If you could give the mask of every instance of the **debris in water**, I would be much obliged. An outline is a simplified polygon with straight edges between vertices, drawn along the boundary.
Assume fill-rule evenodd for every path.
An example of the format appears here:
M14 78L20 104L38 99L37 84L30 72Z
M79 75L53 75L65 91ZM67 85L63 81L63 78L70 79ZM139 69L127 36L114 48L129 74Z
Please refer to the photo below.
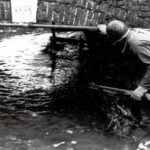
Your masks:
M79 142L75 141L71 141L71 144L77 144Z
M81 133L85 132L83 131L85 130L80 130Z
M63 142L57 143L58 144L53 144L53 147L57 148L58 147L63 144L65 144L64 140Z
M67 130L66 132L70 134L71 134L75 133L71 130Z
M38 115L36 113L32 113L32 117L37 117Z
M16 140L18 139L14 136L10 136L10 139L12 140Z
M72 148L68 148L65 150L75 150Z

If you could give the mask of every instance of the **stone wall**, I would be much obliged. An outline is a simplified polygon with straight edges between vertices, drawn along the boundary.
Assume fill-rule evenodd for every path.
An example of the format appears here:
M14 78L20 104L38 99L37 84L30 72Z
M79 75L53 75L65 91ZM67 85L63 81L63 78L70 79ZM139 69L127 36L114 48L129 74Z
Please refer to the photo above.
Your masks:
M0 19L1 23L3 21L11 21L11 9L10 0L0 0Z
M37 22L40 23L51 23L53 19L54 20L56 24L80 25L96 25L99 23L106 23L110 20L114 19L119 19L124 21L128 24L132 26L145 27L150 27L150 11L149 13L150 5L150 1L148 0L39 0L38 6L37 17ZM0 21L11 21L11 9L10 0L0 0Z

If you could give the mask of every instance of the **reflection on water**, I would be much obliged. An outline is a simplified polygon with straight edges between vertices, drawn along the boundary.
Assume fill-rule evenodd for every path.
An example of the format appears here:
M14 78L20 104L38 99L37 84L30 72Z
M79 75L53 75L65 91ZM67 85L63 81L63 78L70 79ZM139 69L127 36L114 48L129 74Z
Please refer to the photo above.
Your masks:
M120 139L116 137L110 137L106 136L100 131L86 126L86 124L82 125L77 121L80 121L72 117L71 119L67 116L65 116L48 111L48 107L47 104L49 104L51 100L50 94L46 94L51 91L52 84L50 80L51 72L51 65L52 61L48 55L42 53L42 51L46 46L49 41L50 34L48 33L39 34L35 33L31 33L29 34L23 34L5 38L5 36L1 39L0 44L0 116L0 150L70 150L129 150L133 149L135 145L129 142L125 139ZM76 73L76 69L68 68L63 64L64 60L61 59L56 66L63 66L63 69L56 68L56 75L55 80L56 84L60 84L66 81L65 77L68 77ZM66 60L66 64L67 63L77 64L73 67L75 68L79 65L77 60L71 61ZM69 50L66 48L67 52Z
M44 88L48 88L52 85L51 84L48 77L50 76L51 68L47 66L51 63L48 56L44 56L41 54L41 50L45 47L48 42L50 34L49 36L48 32L47 34L41 35L37 35L33 34L23 35L19 36L19 35L9 38L4 39L1 41L0 48L1 52L0 53L0 59L1 69L0 67L1 72L3 72L8 75L8 79L6 80L5 81L5 86L12 87L16 92L19 91L26 91L32 89L41 88L46 89Z

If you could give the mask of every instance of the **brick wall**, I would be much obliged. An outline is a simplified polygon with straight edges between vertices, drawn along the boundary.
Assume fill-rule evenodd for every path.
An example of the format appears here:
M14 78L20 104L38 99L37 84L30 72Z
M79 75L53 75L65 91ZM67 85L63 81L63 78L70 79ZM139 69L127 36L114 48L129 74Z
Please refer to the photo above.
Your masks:
M150 27L150 1L148 0L39 0L38 5L37 18L37 22L40 23L51 23L53 19L54 20L56 24L80 25L96 25L99 23L106 23L110 20L114 19L119 19L124 21L128 24L132 26L139 27ZM10 0L0 0L0 21L11 21L11 11Z

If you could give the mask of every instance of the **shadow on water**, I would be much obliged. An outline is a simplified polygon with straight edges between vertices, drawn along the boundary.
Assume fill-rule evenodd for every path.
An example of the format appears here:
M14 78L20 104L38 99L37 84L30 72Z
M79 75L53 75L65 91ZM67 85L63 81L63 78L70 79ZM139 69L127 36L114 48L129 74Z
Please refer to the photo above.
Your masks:
M7 150L51 150L55 149L66 150L115 150L133 150L136 146L135 142L132 137L125 138L109 134L109 132L104 132L109 125L107 112L112 112L114 111L107 108L114 104L109 102L113 98L108 96L107 101L101 93L90 89L85 86L85 82L87 82L87 73L82 70L81 64L87 64L83 60L88 57L88 53L84 53L81 59L80 54L79 45L60 43L57 49L50 49L47 45L49 42L50 33L31 33L29 34L23 34L1 39L0 46L1 51L0 54L0 107L0 149ZM104 103L108 105L104 108ZM47 52L45 49L46 46Z

